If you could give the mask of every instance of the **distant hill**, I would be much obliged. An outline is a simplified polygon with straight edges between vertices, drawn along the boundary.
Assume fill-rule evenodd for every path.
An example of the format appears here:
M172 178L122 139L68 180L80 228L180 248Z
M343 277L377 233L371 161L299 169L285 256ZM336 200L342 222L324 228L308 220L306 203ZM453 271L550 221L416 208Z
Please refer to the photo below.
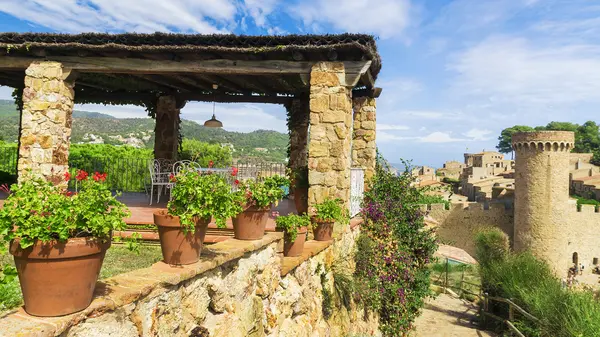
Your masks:
M154 143L154 131L155 120L148 118L118 118L105 114L95 112L75 110L73 116L72 143L101 143L117 145L127 144L139 147L153 148ZM184 137L211 143L216 143L232 147L236 158L245 157L259 157L265 160L283 162L287 158L288 135L274 131L266 130L259 130L248 133L232 132L221 129L207 128L193 121L182 120L182 133ZM18 115L14 102L9 100L0 100L0 137L9 142L17 141L18 129Z

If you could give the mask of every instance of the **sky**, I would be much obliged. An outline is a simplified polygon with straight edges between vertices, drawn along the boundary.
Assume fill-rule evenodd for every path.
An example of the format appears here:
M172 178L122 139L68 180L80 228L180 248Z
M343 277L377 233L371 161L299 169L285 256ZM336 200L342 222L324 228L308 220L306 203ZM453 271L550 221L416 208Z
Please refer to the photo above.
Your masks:
M413 164L440 167L445 160L463 160L463 153L494 149L501 129L515 125L544 125L551 121L566 121L582 123L588 120L599 121L600 85L600 1L594 0L346 0L342 2L325 0L0 0L0 31L7 32L139 32L230 33L255 35L359 32L376 35L383 66L376 85L384 89L377 103L377 147L388 161L412 160ZM216 104L217 116L228 130L245 132L260 129L269 129L286 132L285 111L282 106L262 104ZM79 105L77 109L108 113L118 117L145 117L144 109L126 106ZM211 117L212 103L188 103L182 111L183 118L201 122ZM10 99L11 88L0 87L0 99Z

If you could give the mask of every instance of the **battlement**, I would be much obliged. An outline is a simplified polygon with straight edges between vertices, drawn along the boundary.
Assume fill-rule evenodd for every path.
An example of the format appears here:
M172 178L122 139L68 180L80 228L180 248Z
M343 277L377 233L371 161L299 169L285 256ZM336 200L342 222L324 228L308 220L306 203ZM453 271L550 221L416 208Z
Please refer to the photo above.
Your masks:
M590 214L595 213L600 213L600 208L594 205L582 205L570 204L568 208L569 212L573 213L573 212Z
M541 131L537 132L519 132L512 135L512 146L515 151L528 151L533 150L559 152L570 152L574 146L575 139L574 138L574 133L569 131Z
M503 203L491 203L487 204L475 202L466 202L464 203L454 203L450 204L450 208L446 210L445 204L442 203L426 204L419 205L421 211L426 212L430 211L441 212L451 212L459 210L462 211L480 212L493 211L502 211L512 213L513 209L512 205L507 205Z

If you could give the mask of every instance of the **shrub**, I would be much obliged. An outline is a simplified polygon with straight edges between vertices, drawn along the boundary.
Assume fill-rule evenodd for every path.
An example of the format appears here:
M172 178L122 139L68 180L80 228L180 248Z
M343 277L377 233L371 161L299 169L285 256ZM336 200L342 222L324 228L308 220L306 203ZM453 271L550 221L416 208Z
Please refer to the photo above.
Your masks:
M347 212L346 212L341 199L335 199L327 198L323 202L319 203L314 206L315 210L315 220L322 222L344 222L347 218Z
M85 171L80 171L76 177L81 187L79 193L73 193L51 183L37 178L26 178L22 183L13 185L3 207L0 211L0 231L5 241L18 239L21 247L26 248L33 245L37 240L44 242L55 240L64 241L76 237L95 237L109 241L113 230L123 230L127 227L123 219L130 214L125 205L118 201L105 183L106 175L96 172L91 178ZM66 173L65 180L70 180L70 175Z
M289 187L289 181L287 178L279 176L270 176L259 181L252 179L239 183L239 189L237 193L237 197L240 201L244 209L250 207L267 208L281 200L285 193L284 187Z
M299 228L310 226L310 218L306 215L302 215L290 214L285 216L279 216L275 219L276 223L276 228L284 231L286 237L292 242L296 240Z
M489 252L497 256L485 260L485 265L481 265L480 269L484 291L491 295L511 299L525 310L539 319L539 324L517 314L516 326L528 336L555 336L559 337L576 336L600 336L600 304L595 300L593 291L583 290L573 290L563 286L562 281L558 279L548 265L527 252L517 254L509 252L502 254L495 254L504 249L504 243L496 233L487 235L478 233L477 246L478 253ZM496 313L503 317L507 317L506 307L496 307Z
M433 230L426 228L423 219L424 214L420 210L418 204L423 197L423 190L414 187L414 178L411 174L410 168L407 164L404 172L397 176L380 159L377 164L376 173L371 181L369 191L365 193L362 215L365 220L357 244L355 282L359 297L369 309L376 311L379 315L380 328L384 336L403 336L410 330L424 303L425 297L433 295L430 289L430 271L427 265L432 258L437 246Z
M195 232L196 218L205 219L215 218L217 226L224 228L227 219L240 213L242 210L238 196L231 191L231 186L224 177L211 173L201 174L193 170L182 170L177 176L171 176L171 180L175 183L171 193L171 199L167 206L169 214L180 217L180 223L185 231Z
M475 238L476 250L475 255L481 267L485 267L489 265L493 262L503 261L509 252L509 238L503 231L497 228L489 227L481 230L476 233Z

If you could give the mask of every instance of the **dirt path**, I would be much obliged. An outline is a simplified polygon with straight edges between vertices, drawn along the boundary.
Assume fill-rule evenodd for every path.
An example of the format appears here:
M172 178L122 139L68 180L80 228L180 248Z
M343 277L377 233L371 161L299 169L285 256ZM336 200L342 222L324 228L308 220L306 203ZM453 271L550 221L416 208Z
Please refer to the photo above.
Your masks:
M435 299L429 300L424 309L422 314L415 322L416 329L411 336L418 337L492 337L496 335L486 331L478 330L476 326L471 322L476 321L477 307L464 301L445 294L440 294Z

